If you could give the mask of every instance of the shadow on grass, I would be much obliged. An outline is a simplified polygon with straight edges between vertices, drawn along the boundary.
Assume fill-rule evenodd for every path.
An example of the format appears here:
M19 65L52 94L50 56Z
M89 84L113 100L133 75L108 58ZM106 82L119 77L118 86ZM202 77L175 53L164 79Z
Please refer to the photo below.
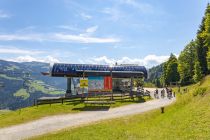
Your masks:
M109 105L84 105L86 106L76 107L71 110L84 111L107 111L109 110L111 106ZM142 97L137 97L139 98L135 98L133 101L132 99L126 100L128 99L124 100L120 100L122 99L116 100L115 99L116 103L115 102L117 108L117 106L120 106L120 104L127 103L125 104L129 103L127 104L132 103L143 103L147 101ZM83 104L84 103L80 102L76 101L78 102L70 102L66 104L69 105L75 105L75 106L79 104ZM115 106L114 103L113 106Z
M87 111L108 111L110 108L110 106L85 106L84 107L74 108L71 110Z
M67 102L66 105L72 105L76 106L77 105L82 104L84 103L80 101L76 101L74 102Z
M120 99L114 100L120 103L128 102L133 103L143 103L147 101L143 98L141 97L136 98L127 100L122 100Z
M142 97L138 97L138 99L134 101L137 103L142 103L147 101Z

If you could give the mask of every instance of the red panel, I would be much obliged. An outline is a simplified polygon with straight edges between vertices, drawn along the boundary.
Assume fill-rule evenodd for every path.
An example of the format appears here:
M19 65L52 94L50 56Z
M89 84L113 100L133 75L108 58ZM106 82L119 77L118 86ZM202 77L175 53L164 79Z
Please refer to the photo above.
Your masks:
M104 89L107 90L112 90L112 80L111 76L107 76L105 77L104 78Z

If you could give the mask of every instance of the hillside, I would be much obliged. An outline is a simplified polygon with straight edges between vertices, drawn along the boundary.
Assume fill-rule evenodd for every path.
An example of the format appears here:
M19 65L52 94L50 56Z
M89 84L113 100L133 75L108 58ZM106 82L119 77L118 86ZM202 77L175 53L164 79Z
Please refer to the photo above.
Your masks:
M64 89L66 89L66 82L64 78L54 78L46 76L41 75L40 71L41 72L49 71L49 64L45 63L35 62L29 62L19 63L7 61L0 60L0 85L1 83L0 90L0 110L3 109L9 109L14 110L20 108L29 106L33 104L34 100L35 99L44 96L55 96L55 94L64 94Z
M33 138L31 139L51 139L49 140L57 139L88 139L95 140L93 139L101 140L105 139L109 140L116 139L121 139L123 140L132 139L136 140L141 139L206 139L210 139L210 85L209 87L210 80L210 76L206 76L201 82L201 84L197 84L181 88L181 92L177 96L177 101L173 105L166 107L165 113L161 115L160 110L156 110L138 115L125 117L106 121L98 122L94 124L86 126L81 126L78 128L71 128L61 131L54 133ZM187 92L183 91L187 88ZM177 92L177 88L173 90Z
M154 82L155 79L160 78L161 75L163 71L163 67L164 63L161 64L153 67L148 70L148 77L147 81L152 82Z
M146 83L152 83L149 85L152 86L150 85L152 84L157 87L161 87L160 78L163 72L163 69L164 63L160 63L162 64L153 67L148 70L148 77L145 82Z

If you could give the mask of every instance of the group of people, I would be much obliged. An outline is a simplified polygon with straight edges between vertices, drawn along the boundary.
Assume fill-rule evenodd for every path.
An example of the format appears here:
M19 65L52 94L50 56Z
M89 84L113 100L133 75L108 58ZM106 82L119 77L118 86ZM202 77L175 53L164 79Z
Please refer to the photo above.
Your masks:
M168 95L167 96L170 100L173 96L173 93L171 88L167 88L167 87L163 89L160 91L161 95L160 93L161 97L161 98L165 98L165 95ZM159 99L159 91L157 88L154 92L154 97L157 99ZM174 96L175 98L175 93ZM165 94L165 93L166 93L167 94Z

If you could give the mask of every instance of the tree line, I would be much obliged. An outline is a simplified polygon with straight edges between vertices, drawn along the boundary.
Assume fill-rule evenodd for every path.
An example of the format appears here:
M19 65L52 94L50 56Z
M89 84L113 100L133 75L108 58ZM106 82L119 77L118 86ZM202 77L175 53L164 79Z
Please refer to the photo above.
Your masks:
M150 71L153 72L153 78L152 82L157 86L166 86L171 84L178 83L181 85L186 85L198 82L202 79L201 78L210 73L210 4L208 4L203 18L196 35L195 39L191 41L186 45L184 49L177 58L174 54L171 54L170 57L167 62L164 63L158 66L151 69ZM161 75L155 77L153 71L158 69L160 73L161 71Z

